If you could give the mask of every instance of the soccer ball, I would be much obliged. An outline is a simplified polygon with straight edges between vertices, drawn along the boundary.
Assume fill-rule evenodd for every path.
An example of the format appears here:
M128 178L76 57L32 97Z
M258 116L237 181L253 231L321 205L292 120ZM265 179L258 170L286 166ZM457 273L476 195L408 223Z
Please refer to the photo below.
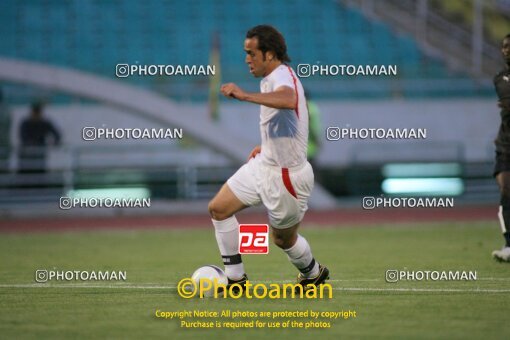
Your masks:
M206 279L210 280L211 284L213 284L216 278L218 284L228 285L228 279L226 275L222 269L217 266L213 265L208 265L199 268L194 272L191 278L196 285L198 290L200 286L200 279ZM214 295L214 287L208 287L209 281L204 281L203 285L205 289L203 295L207 297L210 297Z

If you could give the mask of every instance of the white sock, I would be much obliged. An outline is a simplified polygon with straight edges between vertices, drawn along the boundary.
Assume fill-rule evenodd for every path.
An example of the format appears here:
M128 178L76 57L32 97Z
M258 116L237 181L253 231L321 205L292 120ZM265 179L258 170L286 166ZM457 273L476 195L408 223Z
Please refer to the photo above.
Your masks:
M225 267L225 274L231 279L240 279L245 273L242 261L241 256L238 252L239 232L238 234L239 224L234 215L232 217L219 221L212 219L212 222L215 228L215 234L217 242Z
M298 234L298 237L295 245L288 249L284 249L289 259L294 266L301 272L304 277L316 277L319 273L319 264L314 259L309 245L305 238Z

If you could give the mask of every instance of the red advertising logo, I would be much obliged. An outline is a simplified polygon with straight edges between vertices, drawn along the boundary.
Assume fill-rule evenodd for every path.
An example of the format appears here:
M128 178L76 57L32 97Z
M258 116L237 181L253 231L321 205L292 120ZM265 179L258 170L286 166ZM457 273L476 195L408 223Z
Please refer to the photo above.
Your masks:
M269 226L266 224L240 224L239 229L239 254L268 254L269 248L269 236L268 238Z

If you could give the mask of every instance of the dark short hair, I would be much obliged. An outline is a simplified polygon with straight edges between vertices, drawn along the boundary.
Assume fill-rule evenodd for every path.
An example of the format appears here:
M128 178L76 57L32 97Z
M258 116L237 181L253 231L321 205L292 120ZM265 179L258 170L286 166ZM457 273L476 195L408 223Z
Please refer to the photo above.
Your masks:
M33 103L32 101L31 108L32 112L41 112L44 106L44 103L41 101L34 101Z
M246 38L251 38L258 37L258 49L262 52L265 60L265 53L269 51L274 53L277 59L282 62L290 62L290 58L287 54L287 48L285 40L282 34L277 30L273 27L269 25L259 25L249 29L246 35Z

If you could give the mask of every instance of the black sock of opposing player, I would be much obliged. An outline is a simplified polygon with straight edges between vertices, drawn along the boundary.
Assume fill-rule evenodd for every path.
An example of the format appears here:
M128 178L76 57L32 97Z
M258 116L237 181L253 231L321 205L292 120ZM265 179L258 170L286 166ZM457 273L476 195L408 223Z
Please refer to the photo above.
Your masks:
M507 196L502 194L500 202L501 204L499 212L499 218L502 231L504 237L506 242L506 247L510 247L510 231L507 226L510 226L510 197Z

